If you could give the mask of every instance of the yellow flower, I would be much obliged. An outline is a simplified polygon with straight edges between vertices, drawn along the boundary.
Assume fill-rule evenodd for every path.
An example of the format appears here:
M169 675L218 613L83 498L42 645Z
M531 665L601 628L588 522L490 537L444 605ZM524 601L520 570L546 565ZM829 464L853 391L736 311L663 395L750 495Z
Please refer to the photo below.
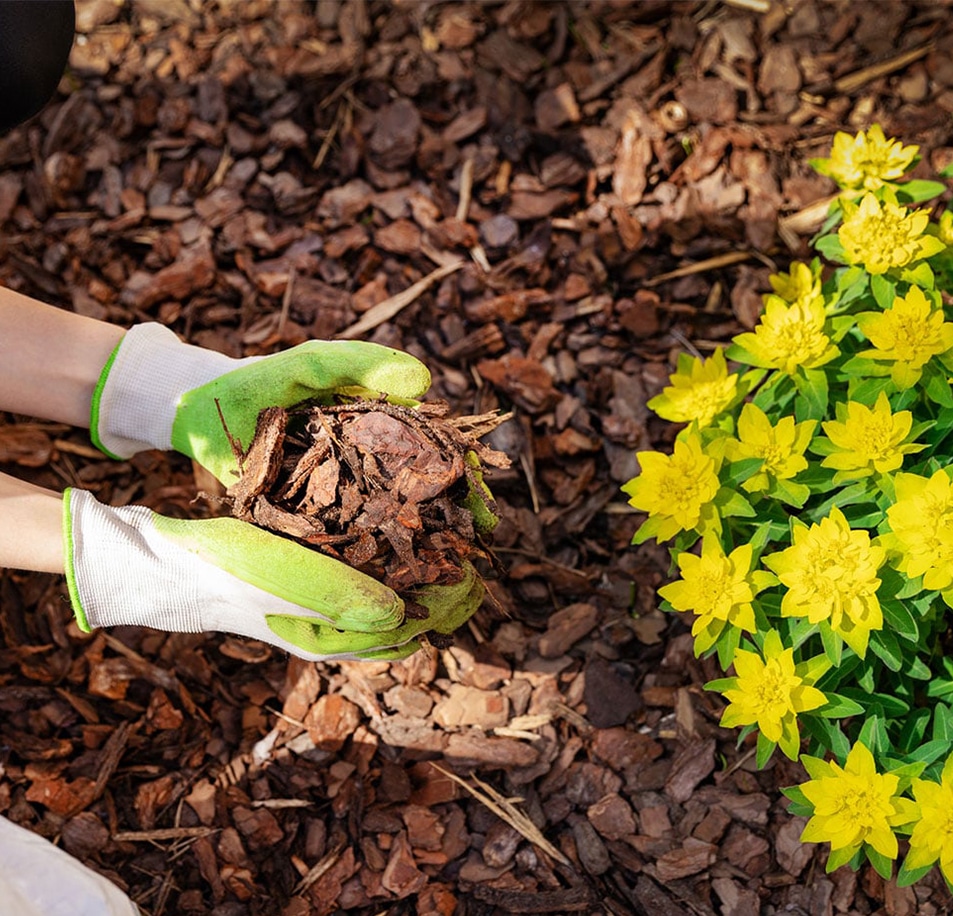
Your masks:
M696 616L692 629L696 657L712 647L727 624L754 633L756 626L752 602L756 594L776 581L771 574L761 571L750 571L753 552L750 544L741 545L726 555L717 537L704 537L700 557L684 551L676 557L682 579L660 588L658 593L678 611L692 611Z
M911 388L919 381L923 367L933 356L941 354L953 348L953 324L946 322L942 309L934 309L920 288L913 285L905 297L896 297L891 308L883 312L867 313L858 316L858 327L875 349L864 351L861 355L876 360L893 361L891 377L899 389Z
M885 200L882 205L873 194L867 193L859 205L843 200L844 220L837 233L849 264L861 264L869 274L883 274L892 269L903 267L911 262L932 256L946 247L938 238L923 234L930 220L926 211L908 211L893 200Z
M872 409L858 402L848 401L846 405L837 404L838 420L824 422L822 426L835 450L822 460L822 466L833 468L841 472L834 480L859 478L877 473L887 474L901 467L905 454L921 450L923 446L905 442L912 428L913 417L910 411L892 413L886 394L882 391Z
M832 852L844 851L837 861L846 861L866 843L889 860L897 857L898 843L892 828L910 822L916 815L915 803L896 794L900 778L892 773L878 774L872 754L866 746L858 741L849 753L843 768L835 762L804 758L812 779L800 785L800 789L814 807L814 813L800 836L802 842L830 842Z
M670 376L671 385L664 388L662 393L648 401L648 407L664 419L676 422L697 422L700 429L710 425L714 418L729 406L735 397L737 386L737 375L728 373L723 349L718 347L710 359L692 358L689 372L679 371Z
M898 179L909 169L920 148L916 145L905 146L898 140L885 138L881 127L875 124L865 133L861 130L854 138L844 132L837 132L833 141L830 158L813 160L811 164L821 174L829 176L842 188L851 189L875 190L885 183Z
M792 546L763 558L763 564L776 573L787 590L782 598L781 611L784 617L807 617L813 625L825 622L861 657L865 657L870 631L882 628L883 618L876 592L880 584L877 573L885 558L885 551L880 545L872 545L867 530L852 530L841 511L835 507L819 524L794 527Z
M779 744L783 753L791 759L796 759L799 745L799 734L796 721L797 714L817 708L827 703L827 697L797 674L793 658L794 648L784 648L777 630L770 630L766 635L764 645L764 661L756 653L740 649L735 650L733 662L737 677L731 679L735 684L722 692L730 704L724 712L720 723L724 728L757 724L759 730L768 740Z
M953 755L947 758L942 772L940 783L916 778L912 783L913 792L919 815L910 838L910 850L905 860L906 867L912 870L928 866L939 860L940 868L948 883L953 883Z
M939 470L929 478L900 472L894 476L896 502L886 510L891 532L882 536L881 541L891 552L899 554L898 569L910 578L924 577L923 584L927 590L947 591L953 584L953 485L945 471Z
M780 273L769 276L769 282L776 295L789 304L803 304L821 298L821 281L820 276L814 273L809 265L802 262L793 262L788 273Z
M720 487L714 460L703 452L698 432L692 432L675 442L673 455L669 456L658 452L649 451L637 453L641 474L621 487L630 497L629 504L649 514L651 520L656 520L656 540L666 540L683 530L702 529L714 523L715 510L711 503Z
M813 368L823 365L838 355L838 351L824 331L826 317L822 298L816 297L789 305L777 295L768 295L764 297L765 310L755 331L738 334L733 341L750 354L755 365L779 370L788 374L794 374L798 367Z
M807 468L808 463L803 454L811 439L816 423L812 420L796 424L793 417L782 417L776 426L772 426L766 414L750 401L742 409L737 426L738 439L730 438L725 442L725 454L727 459L733 462L749 458L760 458L764 460L761 470L742 483L742 487L749 492L758 492L768 488L772 479L787 480Z

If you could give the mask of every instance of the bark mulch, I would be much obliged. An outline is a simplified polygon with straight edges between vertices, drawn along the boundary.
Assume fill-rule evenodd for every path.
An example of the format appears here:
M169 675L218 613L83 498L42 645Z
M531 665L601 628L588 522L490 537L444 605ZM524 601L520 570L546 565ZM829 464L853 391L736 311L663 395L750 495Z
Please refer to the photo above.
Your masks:
M668 447L674 432L644 407L665 383L677 351L710 348L755 322L769 273L804 255L834 187L806 164L828 150L834 132L881 124L887 134L922 146L924 177L953 160L953 27L948 4L749 0L729 2L240 2L80 0L78 39L60 93L38 121L0 140L0 282L83 314L123 324L160 320L191 341L237 356L268 353L310 338L365 338L408 350L427 363L452 416L514 411L485 441L512 461L487 475L503 516L493 546L500 567L483 607L449 648L423 651L400 663L310 665L227 635L170 635L126 627L84 636L72 622L61 580L7 571L0 578L0 810L111 877L151 915L621 913L626 914L939 914L953 909L936 873L913 889L886 884L869 869L825 875L823 850L797 842L804 821L788 816L778 788L803 778L799 767L780 761L757 773L751 751L718 725L722 702L700 686L717 671L694 658L685 622L659 614L654 593L669 571L663 549L628 546L637 524L618 487L636 473L635 450ZM147 453L117 464L96 453L83 431L7 415L0 424L0 468L51 487L86 486L102 500L191 516L222 512L212 483L178 455Z

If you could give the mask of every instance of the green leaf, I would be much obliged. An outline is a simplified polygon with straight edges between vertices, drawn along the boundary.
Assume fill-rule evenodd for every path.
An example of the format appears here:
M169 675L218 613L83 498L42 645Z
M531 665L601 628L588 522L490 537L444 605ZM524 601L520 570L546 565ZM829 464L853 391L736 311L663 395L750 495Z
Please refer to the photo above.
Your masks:
M927 765L949 754L951 747L951 742L947 740L933 740L923 744L906 756L908 760L915 761Z
M875 757L879 757L889 750L889 743L884 741L886 735L883 724L883 719L877 715L871 715L864 723L857 737L857 741L865 745Z
M839 719L862 714L866 711L863 706L855 701L841 695L832 693L825 693L829 703L803 715L813 714L832 719Z
M819 630L825 654L833 666L837 667L840 665L843 652L844 643L841 637L834 633L829 624L823 623L819 626Z
M746 458L729 464L727 473L724 480L725 485L732 487L737 487L745 481L761 470L764 464L764 458Z
M800 785L785 787L781 787L781 792L789 801L788 812L796 816L808 816L812 815L814 811L814 807L804 794Z
M798 619L789 619L788 623L790 627L788 638L784 640L784 645L797 649L807 640L817 632L817 625L812 623L807 617Z
M764 768L770 760L777 746L776 742L772 742L759 732L757 741L756 764L759 770Z
M790 480L773 480L769 489L768 494L787 504L799 509L810 499L811 489L805 484Z
M891 598L880 599L880 604L884 619L890 630L898 636L908 641L916 644L919 639L919 629L913 616L902 601ZM897 593L891 589L890 593Z
M654 518L649 518L638 528L633 536L631 544L635 545L639 545L656 536L661 527L661 519L657 517Z
M947 408L953 407L953 397L947 375L939 371L932 363L928 363L924 368L921 385L930 399L942 407Z
M880 876L887 881L891 879L893 871L893 860L885 856L867 843L865 849L866 855L871 864Z
M839 238L836 234L830 234L816 239L813 244L815 249L831 262L842 264L848 264L848 259Z
M826 415L829 396L827 374L821 369L805 369L801 366L793 378L800 398L795 404L795 417L800 422L809 419L822 420Z
M933 673L921 658L915 658L908 663L906 675L911 678L919 680L929 680L933 677Z
M741 631L738 627L732 626L726 626L720 635L716 643L716 648L719 664L723 670L727 670L733 662L734 654L740 643Z
M737 491L726 487L721 487L718 491L713 502L722 517L754 517L756 513L750 502Z
M929 697L937 698L953 696L953 681L947 679L937 678L934 677L927 686L926 692Z
M867 500L871 497L870 484L869 480L863 480L842 489L834 495L809 512L808 517L811 521L818 522L829 515L832 508L837 507L843 509L848 506Z
M737 685L737 678L733 677L727 677L712 680L707 682L703 685L705 690L709 691L722 693L726 690L735 689Z
M897 743L898 748L905 751L915 750L922 745L927 726L931 718L931 710L924 708L913 710L903 723Z
M938 703L934 705L933 714L932 739L945 742L949 744L953 742L953 712L950 707L942 703Z
M935 278L932 269L927 261L922 261L914 267L901 269L900 274L901 279L913 285L919 286L926 290L932 289L935 284Z
M874 375L878 377L869 377L861 379L852 379L848 387L848 399L869 405L875 403L880 393L884 392L889 395L896 387L890 375L890 370L888 366L875 364L871 361L864 361L872 364L871 369L864 374L868 376Z
M914 179L897 186L897 200L902 203L918 203L938 197L945 192L947 186L940 182L921 179ZM949 177L940 172L942 177Z
M892 307L896 293L896 284L891 281L884 275L872 275L870 283L870 288L875 300L882 309L887 310Z
M870 651L882 660L888 669L895 672L901 670L904 660L903 653L895 636L889 631L881 630L871 634L869 645Z
M850 865L852 869L856 871L860 866L863 856L863 848L849 847L830 851L825 869L826 873L830 873L845 865Z
M842 310L845 306L866 293L868 287L867 274L862 266L853 266L845 269L840 269L835 273L836 279L836 289L840 295L837 305L838 311Z
M890 718L904 716L910 711L910 705L898 696L848 684L844 684L839 688L839 692L861 704L868 714L877 714ZM866 669L865 674L871 673L871 669Z
M835 721L813 716L803 716L802 721L806 732L826 751L831 753L839 760L843 762L850 751L851 743L844 734L839 724Z
M896 879L896 883L898 887L904 887L913 885L927 875L934 866L934 862L928 865L913 869L908 868L905 859L898 872Z

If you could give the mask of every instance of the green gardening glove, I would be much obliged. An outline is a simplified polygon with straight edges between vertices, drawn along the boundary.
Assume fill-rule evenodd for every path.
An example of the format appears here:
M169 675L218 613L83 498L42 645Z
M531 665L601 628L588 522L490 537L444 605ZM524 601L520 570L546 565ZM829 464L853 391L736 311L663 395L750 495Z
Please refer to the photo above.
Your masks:
M268 406L290 407L310 399L330 401L337 393L374 397L384 393L395 401L419 399L430 386L430 373L419 360L401 351L362 341L311 341L271 356L234 359L216 352L182 343L171 330L155 322L132 327L124 336L102 372L92 403L91 432L94 443L112 457L125 458L147 448L174 449L191 457L228 487L238 479L238 465L228 435L247 450L253 436L259 412Z
M473 614L483 598L483 584L471 565L466 564L462 581L453 585L424 587L415 600L430 611L427 620L404 619L404 602L385 585L329 557L235 519L182 520L161 516L143 507L114 508L100 503L87 491L68 489L64 496L65 561L70 598L81 629L119 625L146 626L168 632L228 632L263 641L311 661L369 658L401 659L419 649L421 635L429 631L449 636Z
M417 634L403 629L404 603L390 588L338 561L244 522L227 518L190 520L167 518L142 507L110 507L99 502L87 491L68 489L64 495L65 561L70 598L81 629L119 625L147 626L167 632L228 632L267 642L306 659L355 658L360 653L404 645ZM312 627L327 633L329 640L314 639Z

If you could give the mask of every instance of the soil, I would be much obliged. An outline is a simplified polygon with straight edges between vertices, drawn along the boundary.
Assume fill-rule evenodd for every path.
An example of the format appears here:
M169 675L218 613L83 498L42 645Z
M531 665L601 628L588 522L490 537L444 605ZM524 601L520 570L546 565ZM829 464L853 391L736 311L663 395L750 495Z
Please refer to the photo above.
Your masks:
M581 913L596 914L942 914L953 907L936 871L915 888L898 889L868 869L824 874L825 850L797 842L804 821L789 815L778 788L803 779L800 767L779 759L758 773L751 748L718 726L722 701L701 687L719 671L694 657L685 621L659 613L654 592L670 573L664 549L629 544L639 522L618 488L636 473L636 450L669 448L675 430L645 409L685 349L705 353L756 321L769 274L804 256L835 188L808 165L828 152L834 132L881 124L887 134L921 146L920 178L953 161L953 27L949 4L746 0L718 2L228 2L80 0L78 39L58 95L38 119L0 140L0 282L59 306L122 325L159 320L192 342L236 356L267 354L310 338L362 338L404 349L426 362L451 415L514 412L485 440L512 462L487 474L502 517L494 542L501 566L489 598L451 648L422 651L399 663L309 664L225 634L173 635L126 627L83 635L72 621L62 580L8 571L0 576L0 811L111 877L151 916ZM1 417L0 468L49 487L85 486L100 499L188 517L222 512L212 481L179 455L149 452L115 463L93 449L85 432L24 417Z

